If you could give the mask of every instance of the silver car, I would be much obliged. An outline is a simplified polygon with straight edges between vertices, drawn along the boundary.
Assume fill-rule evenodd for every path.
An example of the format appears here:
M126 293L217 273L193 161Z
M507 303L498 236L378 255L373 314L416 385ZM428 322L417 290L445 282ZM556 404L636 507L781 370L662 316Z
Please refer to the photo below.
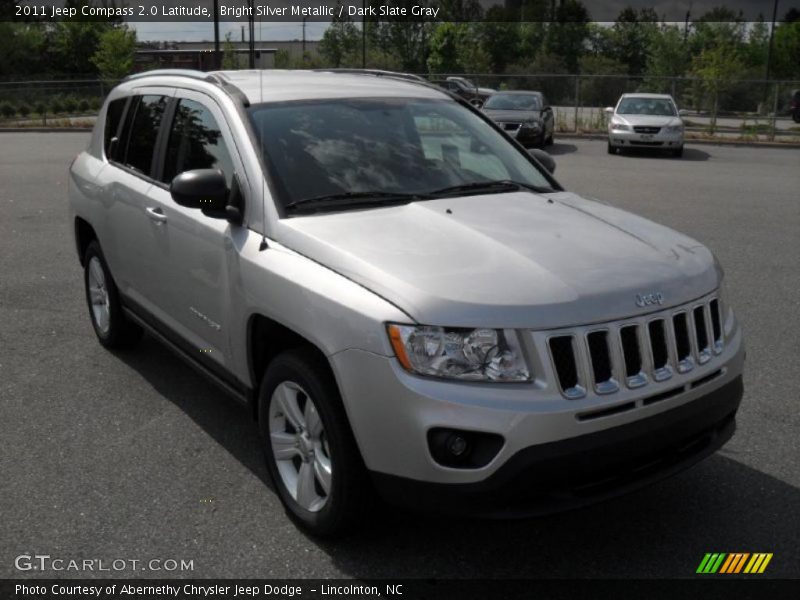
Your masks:
M623 94L615 107L609 107L605 109L608 116L608 153L612 154L627 149L644 149L665 150L677 157L681 157L683 153L684 137L684 124L680 116L686 111L679 111L672 97L668 95L658 94L638 94Z
M69 205L91 322L99 342L110 349L134 346L145 330L182 356L249 410L260 426L268 468L289 517L315 535L334 535L361 523L377 492L386 500L450 514L529 515L575 507L627 492L686 468L717 450L732 436L742 392L743 346L741 330L724 294L722 269L710 251L693 239L634 215L565 191L541 164L474 107L427 83L395 73L306 71L154 72L131 77L113 90L101 111L89 145L70 166Z

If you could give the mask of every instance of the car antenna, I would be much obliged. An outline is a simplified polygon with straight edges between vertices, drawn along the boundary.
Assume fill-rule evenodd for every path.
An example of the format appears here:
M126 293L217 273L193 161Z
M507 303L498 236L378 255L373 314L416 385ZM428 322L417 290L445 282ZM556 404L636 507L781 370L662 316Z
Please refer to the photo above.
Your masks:
M266 235L266 194L267 190L266 183L266 172L264 172L261 177L262 189L262 239L259 247L259 251L267 250L268 246ZM259 126L261 129L259 138L260 138L262 161L262 167L264 163L264 137L263 122ZM259 72L260 100L263 104L263 67Z

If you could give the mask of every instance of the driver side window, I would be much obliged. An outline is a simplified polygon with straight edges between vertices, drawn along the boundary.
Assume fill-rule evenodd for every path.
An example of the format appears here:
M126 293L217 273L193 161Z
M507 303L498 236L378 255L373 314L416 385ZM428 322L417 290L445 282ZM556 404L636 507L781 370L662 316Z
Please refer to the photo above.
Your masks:
M177 105L168 141L162 181L169 184L175 176L186 171L198 169L220 169L225 175L229 188L231 187L234 169L230 155L217 122L209 110L200 103L183 98Z

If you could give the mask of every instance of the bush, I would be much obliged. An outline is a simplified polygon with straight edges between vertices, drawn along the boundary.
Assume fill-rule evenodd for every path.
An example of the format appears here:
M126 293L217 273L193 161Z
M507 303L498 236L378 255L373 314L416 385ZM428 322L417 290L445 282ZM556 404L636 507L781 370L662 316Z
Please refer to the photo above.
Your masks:
M98 97L92 97L89 101L89 106L92 111L99 111L100 107L101 107L103 102L102 98Z
M47 105L43 102L39 101L41 102L37 102L34 106L34 112L40 115L44 115L47 111Z
M64 106L61 97L53 97L50 101L50 108L52 113L55 114L62 113L64 110Z
M28 104L24 102L18 106L18 114L24 118L28 117L30 113L30 108Z
M78 111L81 113L85 113L89 111L89 102L86 98L82 98L78 103Z
M63 105L64 110L69 114L73 114L76 111L78 104L77 100L72 96L68 96L64 98Z
M16 113L16 109L11 103L7 101L3 101L0 105L0 113L3 117L8 118L13 117Z

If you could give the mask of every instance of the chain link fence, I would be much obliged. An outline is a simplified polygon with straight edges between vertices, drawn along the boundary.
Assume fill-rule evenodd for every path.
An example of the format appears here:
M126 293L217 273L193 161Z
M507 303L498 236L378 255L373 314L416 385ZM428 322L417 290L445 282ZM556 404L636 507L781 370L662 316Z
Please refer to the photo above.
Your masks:
M712 82L693 77L632 77L620 75L505 74L453 74L424 75L437 82L451 75L470 80L475 86L501 90L533 90L543 92L554 108L557 131L562 132L605 132L607 125L605 107L615 105L621 94L635 92L670 93L680 108L690 111L684 119L688 132L696 137L724 137L747 140L800 141L800 124L792 120L791 109L792 96L800 90L800 81L737 80ZM93 79L46 81L0 81L0 125L14 127L81 124L90 125L107 93L119 82Z

